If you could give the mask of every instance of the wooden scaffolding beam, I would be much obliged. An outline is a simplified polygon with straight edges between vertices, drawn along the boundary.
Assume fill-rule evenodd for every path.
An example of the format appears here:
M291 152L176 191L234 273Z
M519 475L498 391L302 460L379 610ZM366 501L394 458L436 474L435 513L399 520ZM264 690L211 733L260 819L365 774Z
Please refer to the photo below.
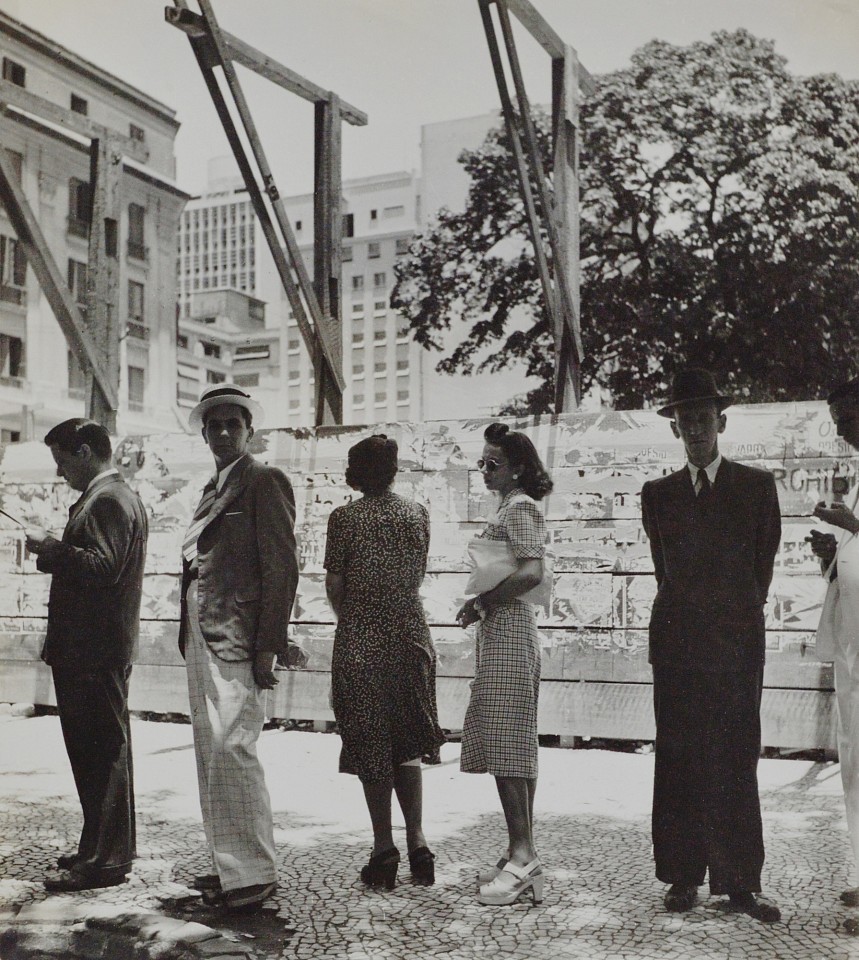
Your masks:
M545 303L553 332L555 359L555 412L576 410L581 398L581 364L583 357L580 327L580 295L578 175L579 150L578 117L581 92L593 91L593 79L579 62L574 50L563 41L528 0L478 0L505 122L527 218ZM545 171L537 140L510 20L511 12L552 57L552 138L553 172L551 187ZM490 7L496 7L509 70L516 94L516 108L510 93L502 53ZM548 253L543 242L544 231L548 239Z
M368 122L365 114L248 45L220 29L210 0L199 0L201 14L193 13L184 0L174 0L174 7L165 9L165 20L186 33L243 178L301 334L314 366L316 393L316 425L342 423L342 394L345 384L342 372L341 264L341 135L342 119L359 126ZM316 119L314 165L314 277L311 281L233 63L238 62L315 104ZM214 69L222 72L250 149L248 154Z

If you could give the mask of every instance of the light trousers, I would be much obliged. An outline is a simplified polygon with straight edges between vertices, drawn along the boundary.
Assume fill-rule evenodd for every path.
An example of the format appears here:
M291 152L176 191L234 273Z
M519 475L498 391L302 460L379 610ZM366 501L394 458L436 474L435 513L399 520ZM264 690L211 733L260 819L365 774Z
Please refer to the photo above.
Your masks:
M834 668L838 719L838 732L837 741L848 828L857 880L859 882L859 658L856 643L842 643L837 644Z
M195 580L187 591L187 640L185 652L192 723L203 824L215 871L224 891L276 881L277 876L271 805L263 771L257 752L257 743L265 718L265 691L255 685L251 661L229 662L220 659L211 652L200 630L197 599L197 584Z

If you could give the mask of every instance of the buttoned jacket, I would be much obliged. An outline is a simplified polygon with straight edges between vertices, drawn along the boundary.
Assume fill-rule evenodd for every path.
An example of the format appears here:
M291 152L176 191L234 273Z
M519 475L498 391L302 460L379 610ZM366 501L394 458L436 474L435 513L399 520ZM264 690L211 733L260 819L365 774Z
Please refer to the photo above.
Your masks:
M298 583L298 568L295 535L295 501L290 481L279 469L258 463L247 453L235 466L215 500L197 542L196 569L200 628L212 652L224 661L250 660L257 652L273 652L285 658L288 644L288 626ZM184 656L187 609L186 594L193 576L193 567L183 559L179 647Z
M654 666L663 663L709 671L738 670L763 662L765 647L764 610L781 533L781 522L774 478L769 472L723 459L712 490L705 501L698 501L688 468L644 484L641 496L643 525L648 537L658 586L650 621L650 658Z
M117 474L111 474L94 482L72 507L61 541L37 557L37 569L52 575L49 597L47 633L42 657L50 665L119 666L130 664L136 653L148 527L147 517L141 500Z

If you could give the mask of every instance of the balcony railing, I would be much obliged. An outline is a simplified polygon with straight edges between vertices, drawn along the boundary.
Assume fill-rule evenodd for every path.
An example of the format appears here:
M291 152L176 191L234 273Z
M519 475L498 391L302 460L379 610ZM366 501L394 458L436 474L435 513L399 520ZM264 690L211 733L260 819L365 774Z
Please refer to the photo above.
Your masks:
M132 240L128 240L127 245L127 253L130 258L145 262L148 262L148 247L141 243Z
M75 216L69 215L67 219L68 231L69 235L80 237L86 239L89 237L90 227L90 222Z
M129 337L147 342L149 341L150 335L150 330L145 324L138 322L129 320L127 323L127 332Z
M18 287L4 285L0 285L0 301L3 301L21 306L26 306L26 290Z

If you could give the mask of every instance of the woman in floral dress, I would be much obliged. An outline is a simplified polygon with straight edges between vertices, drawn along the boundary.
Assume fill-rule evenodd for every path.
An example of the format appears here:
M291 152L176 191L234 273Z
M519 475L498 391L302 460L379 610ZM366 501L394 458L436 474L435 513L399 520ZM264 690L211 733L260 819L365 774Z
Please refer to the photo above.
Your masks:
M363 440L349 450L346 482L363 493L363 498L334 510L329 519L325 559L327 596L338 619L332 663L333 708L342 740L340 771L360 776L373 827L374 845L370 861L361 871L362 880L371 885L394 887L400 856L392 838L391 803L394 790L404 815L411 874L420 882L434 882L434 857L426 845L422 827L422 791L421 760L439 763L439 746L446 739L437 722L434 651L419 592L425 574L429 540L429 515L423 506L392 493L391 486L397 470L397 443L380 434Z
M497 512L481 536L508 543L518 568L492 589L466 602L456 618L463 627L478 622L475 675L463 728L461 769L465 772L494 774L508 830L509 847L495 868L478 876L481 883L478 898L483 904L512 904L523 893L529 890L535 903L542 898L544 877L533 839L533 804L536 787L538 746L537 714L540 674L540 651L534 605L519 598L542 581L546 534L545 520L536 503L552 490L552 483L529 437L497 422L485 430L483 456L478 462L486 487L501 498Z

